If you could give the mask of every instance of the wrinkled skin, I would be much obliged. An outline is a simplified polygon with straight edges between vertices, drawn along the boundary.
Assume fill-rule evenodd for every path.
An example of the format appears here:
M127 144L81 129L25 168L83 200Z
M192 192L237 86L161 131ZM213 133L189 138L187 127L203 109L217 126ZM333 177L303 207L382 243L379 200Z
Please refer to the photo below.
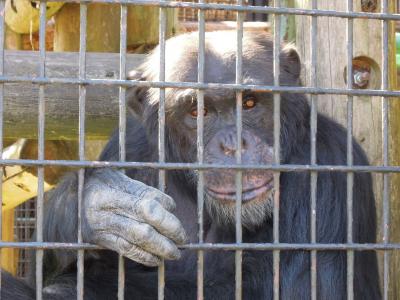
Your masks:
M119 170L105 169L86 170L83 200L82 229L84 241L100 245L108 250L85 251L84 299L116 299L118 283L118 254L126 256L125 299L157 299L157 266L163 258L166 268L165 299L197 299L197 253L191 250L178 250L181 243L198 243L197 170L166 170L166 192L158 191L158 169L127 169L125 174ZM236 96L234 91L226 89L204 89L204 112L197 112L197 95L195 90L167 88L165 98L166 137L165 150L167 162L197 162L197 114L204 113L204 164L232 165L236 163L236 152L240 144L242 164L257 165L273 163L273 101L271 93L243 90L242 133L239 144L235 125L236 113ZM308 172L281 172L279 192L273 189L272 171L247 169L242 171L242 239L244 243L273 243L273 196L279 195L279 240L284 243L310 243L310 177ZM209 243L236 243L235 227L236 171L216 168L204 171L204 242ZM132 116L127 119L126 161L158 162L158 121L159 89L135 87L128 90L127 99ZM318 243L345 243L347 235L346 174L339 172L319 172L317 186L317 217L316 238ZM310 109L303 94L281 93L281 164L310 164ZM46 203L44 241L77 242L77 174L72 173L62 181ZM71 251L45 251L43 299L76 299L76 253ZM236 32L206 33L205 82L235 84ZM235 256L233 251L204 251L204 294L206 299L235 299ZM243 83L248 84L273 85L272 41L266 34L248 32L243 37ZM280 299L311 299L310 252L281 250L280 255ZM376 234L376 214L370 173L355 173L353 200L353 240L357 243L374 243ZM170 39L166 45L166 82L197 82L198 32ZM273 263L271 251L243 251L243 299L273 299ZM317 299L346 299L346 251L317 251ZM322 115L318 115L317 160L318 165L345 165L347 134L341 126ZM354 265L354 299L381 299L376 254L372 251L356 251ZM282 46L280 56L280 85L293 86L299 85L300 64L299 57L292 47ZM28 284L3 273L1 299L34 299L34 268ZM130 73L130 80L158 81L159 51L158 47L137 70ZM117 131L111 138L101 157L105 162L118 160L119 143ZM353 140L353 165L367 165L368 161L359 145Z
M85 186L84 213L85 217L84 236L85 240L116 251L128 258L148 266L155 266L160 264L160 258L171 259L177 259L181 256L175 243L182 244L186 238L181 222L170 212L176 207L172 198L156 189L131 179L119 171L109 170L102 170L93 173Z

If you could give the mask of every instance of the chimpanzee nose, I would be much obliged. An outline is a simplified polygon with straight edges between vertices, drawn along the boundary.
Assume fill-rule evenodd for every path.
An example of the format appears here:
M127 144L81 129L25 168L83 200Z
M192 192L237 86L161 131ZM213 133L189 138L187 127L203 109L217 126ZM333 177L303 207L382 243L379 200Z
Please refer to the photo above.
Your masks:
M217 142L218 140L219 146L220 154L227 156L235 156L235 154L237 147L237 135L236 130L231 130L227 131L221 131L217 134L216 139ZM251 136L247 131L243 130L242 133L242 142L241 140L242 153L244 153L252 148L251 137Z

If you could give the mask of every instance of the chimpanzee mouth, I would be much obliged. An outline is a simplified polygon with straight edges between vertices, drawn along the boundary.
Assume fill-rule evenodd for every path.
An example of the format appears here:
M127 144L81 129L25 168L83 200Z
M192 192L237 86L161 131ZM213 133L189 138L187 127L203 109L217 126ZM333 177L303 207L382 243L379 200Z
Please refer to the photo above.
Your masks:
M262 185L256 187L243 185L242 196L242 202L247 202L261 198L269 192L273 187L273 177L272 177ZM212 187L208 186L206 189L206 193L210 196L215 199L227 201L236 201L236 190L233 186L222 189Z

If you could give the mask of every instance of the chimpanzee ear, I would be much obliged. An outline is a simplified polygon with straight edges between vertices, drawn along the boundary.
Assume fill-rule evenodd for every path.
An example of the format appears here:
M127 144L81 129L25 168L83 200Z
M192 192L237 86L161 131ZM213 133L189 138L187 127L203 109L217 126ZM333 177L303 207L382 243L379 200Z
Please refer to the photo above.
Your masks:
M148 88L135 86L136 87L129 88L126 95L127 103L128 107L135 116L141 119L146 104L146 100L147 92ZM133 70L128 73L127 79L137 81L144 81L145 79L141 71L137 70Z
M285 72L286 72L293 76L293 78L297 83L299 80L299 78L301 70L301 64L299 55L296 49L293 44L288 44L283 47L280 57L281 67Z

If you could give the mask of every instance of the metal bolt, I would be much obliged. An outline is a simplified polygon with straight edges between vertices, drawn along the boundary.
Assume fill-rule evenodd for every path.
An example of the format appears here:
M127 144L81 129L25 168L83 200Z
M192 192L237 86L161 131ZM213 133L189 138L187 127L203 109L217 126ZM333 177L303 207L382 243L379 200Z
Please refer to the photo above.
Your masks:
M371 72L367 71L354 70L353 78L353 82L356 88L364 88L368 85L370 78L370 73Z
M105 77L109 78L113 78L115 74L113 71L106 71Z

